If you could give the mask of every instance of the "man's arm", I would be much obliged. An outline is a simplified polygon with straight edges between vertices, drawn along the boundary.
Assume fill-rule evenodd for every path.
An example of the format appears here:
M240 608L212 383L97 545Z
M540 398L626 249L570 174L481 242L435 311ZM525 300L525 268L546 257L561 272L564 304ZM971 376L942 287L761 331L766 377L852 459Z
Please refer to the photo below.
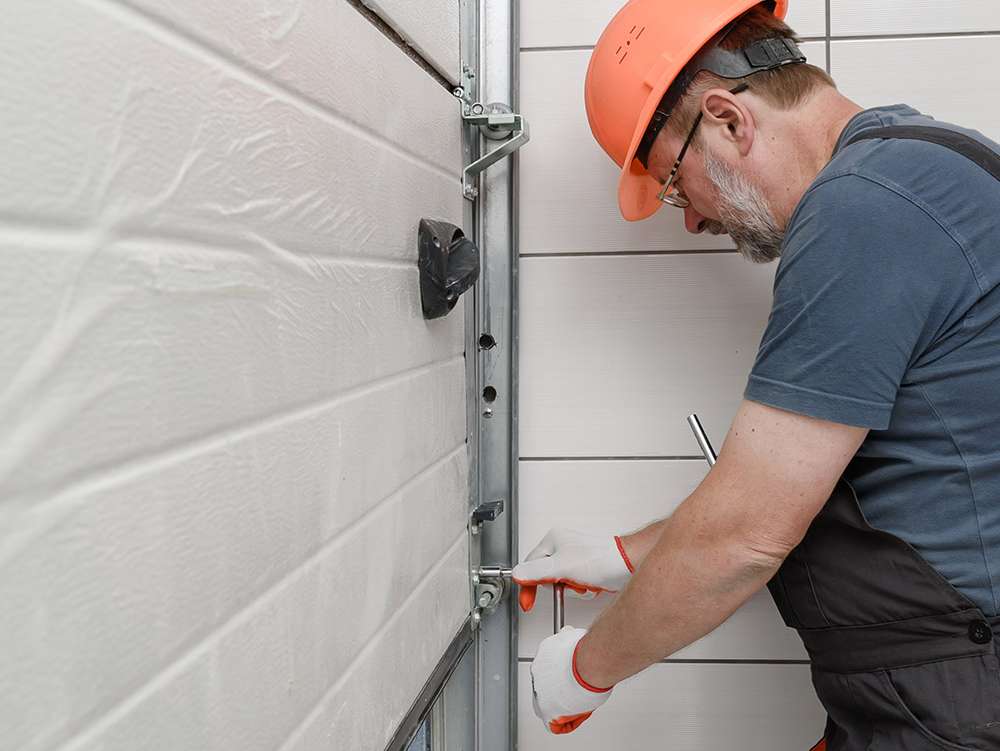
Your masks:
M648 537L659 523L659 537L616 602L599 617L579 645L576 666L581 677L592 686L611 686L711 632L772 578L786 556L800 542L813 518L818 514L843 471L867 435L867 429L816 419L745 400L739 409L715 465L697 489L679 506L672 516L637 533ZM635 554L642 554L641 538Z

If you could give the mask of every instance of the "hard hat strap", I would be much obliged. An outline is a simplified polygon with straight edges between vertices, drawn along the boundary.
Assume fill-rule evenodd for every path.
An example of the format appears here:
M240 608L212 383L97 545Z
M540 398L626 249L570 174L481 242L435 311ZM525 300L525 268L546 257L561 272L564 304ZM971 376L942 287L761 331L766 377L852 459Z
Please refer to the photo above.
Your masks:
M650 150L658 135L666 123L670 113L699 72L708 71L722 78L731 79L740 78L786 65L806 62L806 57L792 39L778 37L759 40L739 49L726 50L717 46L718 41L728 29L720 36L704 47L684 68L665 93L653 114L634 157L646 168Z

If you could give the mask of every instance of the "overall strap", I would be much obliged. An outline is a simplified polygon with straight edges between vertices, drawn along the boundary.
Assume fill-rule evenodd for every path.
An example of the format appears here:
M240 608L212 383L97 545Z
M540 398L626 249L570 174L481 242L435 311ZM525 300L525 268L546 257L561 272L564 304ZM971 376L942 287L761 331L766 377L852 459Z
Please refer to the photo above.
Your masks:
M945 128L932 126L888 126L863 131L849 140L844 147L862 140L897 138L925 141L943 146L962 155L992 175L996 180L1000 181L1000 155L981 142L965 134Z

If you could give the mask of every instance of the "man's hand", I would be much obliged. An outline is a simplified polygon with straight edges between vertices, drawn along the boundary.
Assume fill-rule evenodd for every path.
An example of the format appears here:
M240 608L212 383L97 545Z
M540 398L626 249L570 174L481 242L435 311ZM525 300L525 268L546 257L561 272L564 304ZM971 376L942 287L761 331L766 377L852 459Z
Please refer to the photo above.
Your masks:
M567 626L543 641L530 668L535 713L553 734L562 734L572 732L606 701L611 693L612 687L602 688L590 686L579 674L576 668L576 648L581 638L586 634L586 630Z
M617 592L628 582L633 568L618 536L600 535L566 529L555 528L549 531L536 548L529 553L524 562L514 567L511 577L520 585L519 602L525 612L533 607L538 585L561 583L577 595L585 598L593 597L602 592Z

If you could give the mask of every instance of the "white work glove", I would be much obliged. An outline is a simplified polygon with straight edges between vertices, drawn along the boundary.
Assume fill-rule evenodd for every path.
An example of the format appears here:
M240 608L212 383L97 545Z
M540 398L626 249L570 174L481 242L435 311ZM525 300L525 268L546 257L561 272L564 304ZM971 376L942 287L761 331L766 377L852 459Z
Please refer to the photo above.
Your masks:
M564 584L575 595L585 598L592 598L603 592L616 592L623 588L631 575L633 568L625 553L620 537L576 531L571 529L555 528L549 531L542 540L512 572L512 578L520 586L519 603L525 612L533 607L538 585Z
M542 641L530 669L535 714L541 719L551 733L560 734L572 732L609 698L613 687L603 689L590 686L579 675L576 669L576 649L580 640L588 631L566 625L557 633Z

